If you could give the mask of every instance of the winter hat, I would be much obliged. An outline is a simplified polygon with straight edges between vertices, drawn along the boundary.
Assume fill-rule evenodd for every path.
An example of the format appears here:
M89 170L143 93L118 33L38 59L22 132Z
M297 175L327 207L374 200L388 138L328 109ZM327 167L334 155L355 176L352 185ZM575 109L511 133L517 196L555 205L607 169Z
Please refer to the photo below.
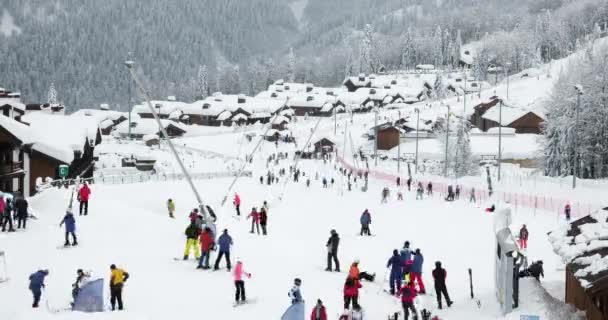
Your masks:
M405 241L404 246L404 248L409 248L410 244L410 242L409 241Z
M300 285L302 281L301 280L300 278L296 278L295 277L294 282L296 285Z
M399 254L398 250L396 249L393 250L393 255L395 256Z
M111 270L115 269L116 269L116 268L115 264L111 264L110 269L113 269Z
M421 254L421 252L419 248L418 247L415 251L415 252L417 255Z
M82 269L78 269L77 272L78 274L83 273L83 270Z
M360 261L358 258L354 260L354 264L359 264L360 262Z
M436 267L439 268L440 268L442 264L441 263L440 261L436 261L435 264Z

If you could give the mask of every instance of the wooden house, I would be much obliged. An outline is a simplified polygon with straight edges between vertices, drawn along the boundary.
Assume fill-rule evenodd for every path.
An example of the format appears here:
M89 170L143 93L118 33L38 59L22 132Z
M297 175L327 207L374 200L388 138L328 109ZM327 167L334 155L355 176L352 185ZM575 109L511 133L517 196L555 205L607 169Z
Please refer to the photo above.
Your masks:
M486 120L481 117L491 108L495 106L499 103L500 99L496 96L492 96L489 101L485 101L480 103L474 107L474 113L470 116L469 121L473 126L478 128L483 131L487 131L488 128L486 123L483 122Z
M132 120L130 127L131 138L140 139L147 135L156 135L160 137L164 137L155 119L139 119L135 121ZM180 123L164 119L162 119L161 124L166 131L170 138L183 136L187 131L186 127ZM115 134L123 138L129 137L129 125L128 121L124 121L116 126Z
M314 143L314 152L316 153L320 153L323 155L335 152L335 143L328 138L324 137L323 137Z
M349 92L353 92L360 88L366 88L364 87L370 88L372 84L372 80L364 74L360 74L356 77L350 77L346 79L343 83L343 84Z
M500 120L503 127L509 127L515 129L516 133L540 134L542 131L542 124L544 120L543 116L539 113L529 110L515 107L511 107L503 103L501 108L500 103L488 109L482 116L482 120L480 129L486 131L491 128L498 127Z
M400 130L393 126L392 126L378 130L377 138L377 148L380 150L389 150L397 146L400 142Z

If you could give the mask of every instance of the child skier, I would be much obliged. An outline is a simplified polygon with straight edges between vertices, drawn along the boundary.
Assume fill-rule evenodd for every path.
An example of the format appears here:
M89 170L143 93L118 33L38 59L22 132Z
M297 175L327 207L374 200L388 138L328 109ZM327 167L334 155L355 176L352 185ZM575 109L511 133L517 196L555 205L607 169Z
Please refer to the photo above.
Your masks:
M421 294L425 294L425 287L422 278L423 261L424 261L423 255L421 253L420 249L416 249L412 264L411 277L411 281L413 285L415 281L418 285L419 291L417 291Z
M39 270L29 276L30 283L29 288L33 295L33 301L32 308L38 308L41 295L41 289L45 287L44 280L49 273L48 268L43 270Z
M359 263L359 259L355 259L355 260L351 265L350 269L349 270L349 277L353 278L354 280L358 282L362 279L364 279L370 282L373 282L375 278L375 272L374 274L370 274L364 271L365 272L360 272L358 267Z
M75 218L69 208L68 210L60 223L60 228L64 223L65 225L65 241L64 246L66 247L70 245L69 238L70 233L72 236L73 241L72 242L72 246L76 246L78 244L77 241L75 233L76 225Z
M172 199L168 199L167 203L167 207L170 218L174 218L175 206L175 204L173 200Z
M185 233L187 240L183 256L183 260L188 260L190 251L192 248L194 251L195 259L200 259L200 253L198 245L198 238L201 232L200 226L199 228L196 222L191 222L189 226L186 228Z
M316 304L311 313L310 320L327 320L326 308L325 307L320 299L318 299Z
M369 226L371 223L371 215L368 210L369 209L365 209L360 218L361 229L360 234L361 236L366 235L371 236L371 232L370 231Z
M291 303L294 304L304 302L303 297L302 299L301 289L300 289L302 281L298 278L294 278L294 285L291 289L288 294L288 296L291 300Z
M525 224L523 224L523 225L519 232L519 240L520 248L525 250L526 248L527 250L527 246L528 234L529 236L528 230Z
M234 275L234 281L236 290L235 295L235 304L241 304L246 302L244 278L243 276L248 276L246 277L251 278L251 274L246 272L243 267L243 264L240 258L238 258L235 267L233 277Z
M241 201L240 196L236 193L235 193L233 202L235 206L237 216L240 216L240 207Z
M256 228L258 236L260 233L260 226L259 222L260 218L260 214L257 211L255 207L253 207L251 212L250 213L247 217L248 219L251 218L251 228L250 233L254 234L254 227Z

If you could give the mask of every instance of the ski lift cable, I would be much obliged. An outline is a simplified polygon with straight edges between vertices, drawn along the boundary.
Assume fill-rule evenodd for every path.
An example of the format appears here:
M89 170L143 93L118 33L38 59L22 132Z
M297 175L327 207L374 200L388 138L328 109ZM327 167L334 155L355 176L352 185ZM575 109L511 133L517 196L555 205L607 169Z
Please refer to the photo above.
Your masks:
M140 81L132 67L132 64L126 64L126 66L129 71L129 73L134 82L143 95L149 108L163 135L166 139L166 141L170 148L173 155L180 166L181 170L185 177L196 198L201 212L207 219L207 210L205 209L203 201L198 191L193 182L191 177L186 168L182 160L177 153L175 147L171 141L168 134L163 126L157 113L154 107L152 106L148 91Z

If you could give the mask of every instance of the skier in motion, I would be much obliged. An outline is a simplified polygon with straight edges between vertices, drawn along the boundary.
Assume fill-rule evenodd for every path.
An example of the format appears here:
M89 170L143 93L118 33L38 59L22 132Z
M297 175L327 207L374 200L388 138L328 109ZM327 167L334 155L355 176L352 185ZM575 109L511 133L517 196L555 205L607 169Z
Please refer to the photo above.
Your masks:
M371 232L369 228L369 226L371 223L371 215L367 208L365 209L360 218L361 229L360 234L361 236L366 235L371 236Z
M78 244L77 241L75 233L76 228L76 224L75 219L71 211L68 208L68 210L60 223L60 227L65 224L65 241L64 246L66 247L70 246L69 237L70 233L72 236L72 246L76 246Z

